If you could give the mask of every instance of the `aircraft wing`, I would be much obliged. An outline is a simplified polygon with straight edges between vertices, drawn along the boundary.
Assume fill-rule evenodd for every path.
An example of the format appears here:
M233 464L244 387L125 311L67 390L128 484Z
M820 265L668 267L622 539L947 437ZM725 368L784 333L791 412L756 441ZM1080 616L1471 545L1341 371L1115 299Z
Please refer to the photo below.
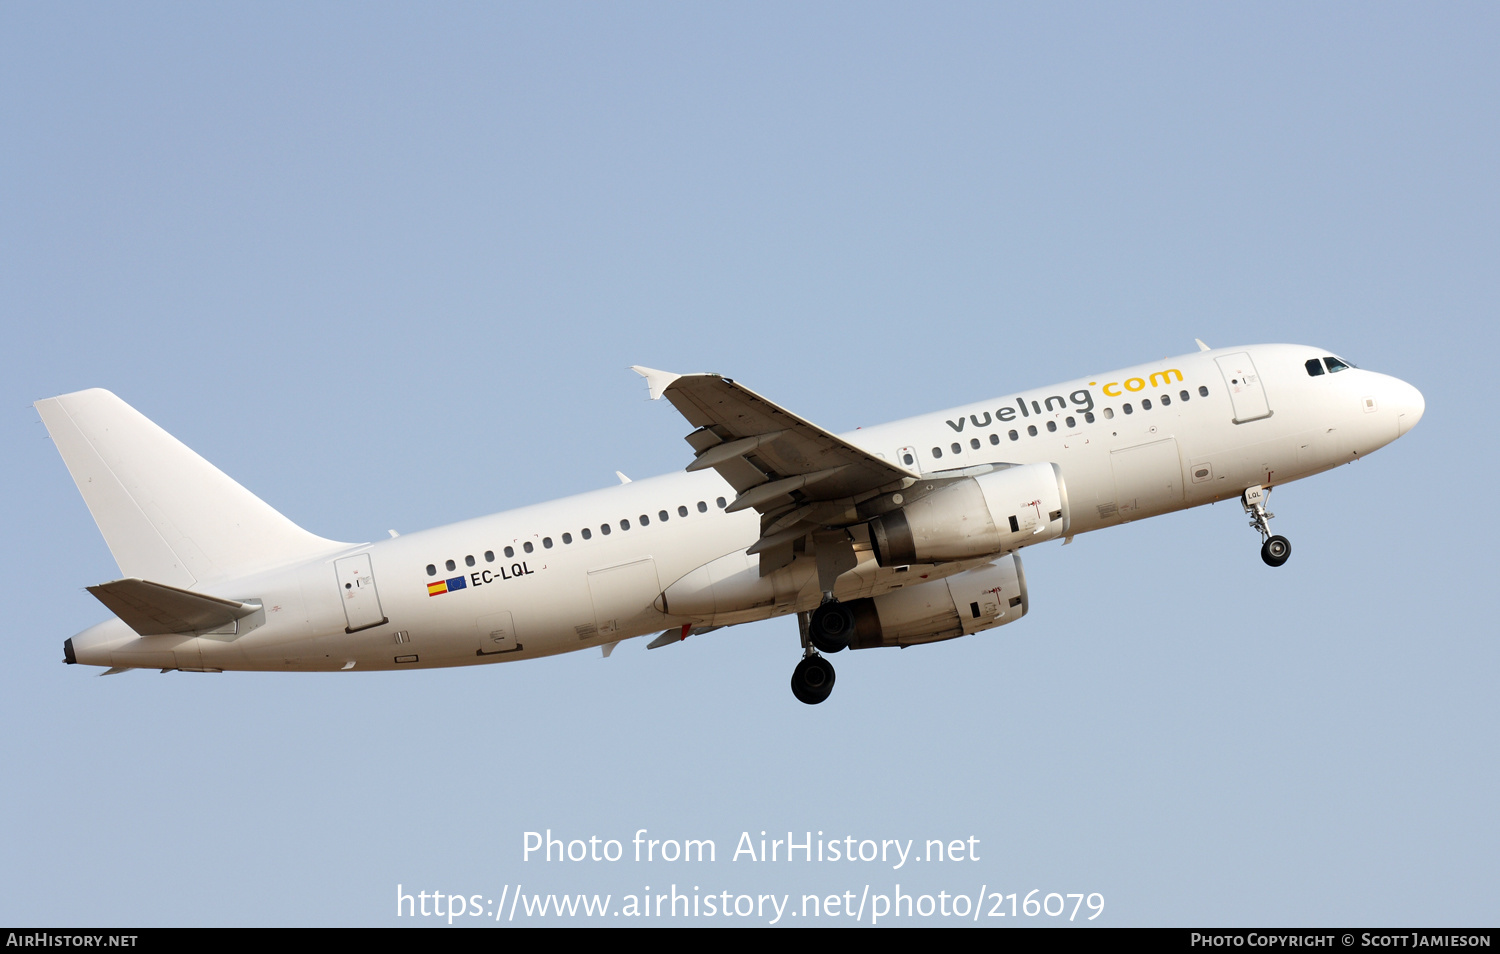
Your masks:
M856 504L882 493L901 489L920 479L918 474L857 447L781 407L728 378L713 374L678 375L642 367L631 368L646 378L652 400L665 396L696 429L685 438L697 455L687 470L715 469L738 494L726 509L730 512L753 508L762 515L762 536L749 552L760 553L762 575L793 560L795 546L811 532L857 524Z

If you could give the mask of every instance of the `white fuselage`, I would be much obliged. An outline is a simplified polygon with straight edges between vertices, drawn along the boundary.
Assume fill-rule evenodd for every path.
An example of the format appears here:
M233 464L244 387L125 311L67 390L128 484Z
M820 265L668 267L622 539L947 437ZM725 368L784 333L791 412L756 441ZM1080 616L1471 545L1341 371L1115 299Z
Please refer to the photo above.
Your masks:
M261 603L264 612L234 634L141 637L115 619L74 637L77 662L100 665L219 670L360 670L467 665L529 658L592 647L663 629L738 623L812 609L821 598L814 561L802 557L764 577L747 549L761 536L758 513L723 511L736 493L712 470L666 475L333 552L259 575L201 587L209 595ZM1313 376L1305 364L1329 352L1288 344L1200 352L840 435L849 443L922 475L992 464L1050 462L1060 466L1071 508L1070 535L1241 495L1249 487L1278 485L1354 460L1396 439L1422 416L1422 398L1415 388L1393 377L1354 368ZM938 578L965 570L976 562L884 568L857 542L858 567L839 576L834 594L841 600L881 594L916 578Z

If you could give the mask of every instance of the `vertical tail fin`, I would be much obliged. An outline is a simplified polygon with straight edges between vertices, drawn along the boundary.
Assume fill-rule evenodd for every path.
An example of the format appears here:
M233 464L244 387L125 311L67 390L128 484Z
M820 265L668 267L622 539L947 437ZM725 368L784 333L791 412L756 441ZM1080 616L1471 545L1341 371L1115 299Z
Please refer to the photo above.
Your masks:
M344 546L303 530L110 392L96 388L38 401L35 405L123 574L183 588L244 575L255 570L332 551Z

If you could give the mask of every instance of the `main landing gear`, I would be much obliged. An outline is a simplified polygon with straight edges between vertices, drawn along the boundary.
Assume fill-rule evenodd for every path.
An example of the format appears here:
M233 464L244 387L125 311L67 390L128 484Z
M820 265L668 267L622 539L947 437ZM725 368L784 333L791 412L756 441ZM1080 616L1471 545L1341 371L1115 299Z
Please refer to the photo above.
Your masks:
M808 627L808 635L813 645L818 651L826 653L836 653L847 648L855 625L854 616L847 605L831 599L823 602L811 615Z
M805 704L814 705L822 702L828 698L834 686L835 674L833 667L827 660L813 651L809 651L794 669L791 681L792 692L797 699Z
M1246 489L1242 496L1242 506L1251 517L1250 526L1258 531L1262 537L1261 558L1268 566L1279 567L1286 563L1291 553L1291 546L1286 537L1270 533L1269 521L1275 517L1264 508L1269 495L1269 489L1256 486Z
M814 705L825 701L831 693L835 680L834 667L820 653L835 653L847 648L854 625L854 619L847 606L832 599L828 599L812 613L798 613L798 620L804 655L792 673L791 686L794 697L805 704Z

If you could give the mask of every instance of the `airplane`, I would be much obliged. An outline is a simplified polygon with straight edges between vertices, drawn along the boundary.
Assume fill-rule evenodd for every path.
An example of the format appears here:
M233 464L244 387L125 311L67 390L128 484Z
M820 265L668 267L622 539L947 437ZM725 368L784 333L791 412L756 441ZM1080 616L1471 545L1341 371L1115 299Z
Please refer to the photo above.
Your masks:
M1263 562L1278 568L1291 556L1289 540L1270 531L1269 490L1365 456L1411 430L1426 409L1421 393L1403 380L1358 368L1324 349L1282 344L1212 349L1199 340L1197 352L835 436L721 374L674 374L638 366L652 400L665 398L686 418L693 457L681 472L608 488L372 543L352 544L323 539L297 526L107 390L85 390L34 404L114 556L122 578L87 588L116 616L64 641L65 663L189 672L397 670L509 662L599 646L607 657L620 641L657 632L652 649L727 626L781 616L796 616L802 653L791 680L794 698L813 705L828 699L836 677L828 656L846 649L922 645L1016 622L1030 610L1021 548L1235 497L1260 537Z

